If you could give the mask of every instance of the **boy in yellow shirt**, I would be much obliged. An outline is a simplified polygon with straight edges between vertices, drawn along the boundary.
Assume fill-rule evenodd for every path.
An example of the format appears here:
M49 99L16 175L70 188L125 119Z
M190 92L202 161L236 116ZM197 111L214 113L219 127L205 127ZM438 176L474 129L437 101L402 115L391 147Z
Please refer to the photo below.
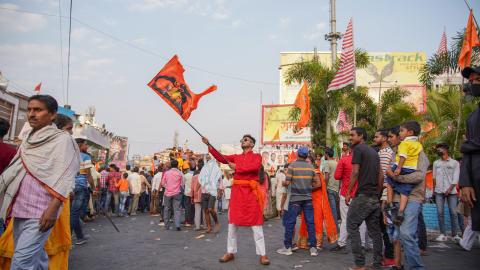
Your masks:
M402 141L399 145L396 153L395 164L392 165L391 170L396 176L409 174L416 171L418 162L419 154L422 152L423 148L422 144L418 140L418 136L421 132L421 128L419 123L415 121L407 121L400 125L400 129L399 136ZM400 204L397 215L393 219L394 224L399 225L403 222L405 209L408 201L408 197L415 186L415 184L408 184L397 182L393 179L387 176L387 202L391 210L393 200L394 192L400 194Z

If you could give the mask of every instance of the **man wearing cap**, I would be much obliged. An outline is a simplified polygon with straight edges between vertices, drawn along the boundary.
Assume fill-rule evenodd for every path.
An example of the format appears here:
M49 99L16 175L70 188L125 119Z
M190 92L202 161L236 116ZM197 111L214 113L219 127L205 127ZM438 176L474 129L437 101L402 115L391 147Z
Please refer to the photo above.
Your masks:
M468 116L466 123L466 140L461 146L460 150L463 154L460 172L459 186L461 187L462 199L466 204L472 208L471 218L472 220L472 230L477 232L477 235L480 231L480 155L480 108L478 108ZM480 66L474 67L466 67L462 72L462 76L468 80L468 83L464 85L464 92L468 95L475 97L480 97Z
M304 213L308 234L308 240L310 248L310 252L311 256L317 256L318 254L316 246L317 244L315 229L313 204L312 203L312 189L320 187L320 182L312 164L308 163L306 160L309 152L307 147L300 147L297 152L298 158L296 161L289 165L285 183L286 186L291 186L291 193L287 212L284 217L285 230L284 241L284 248L277 250L277 253L284 255L292 255L292 241L298 215L302 212Z
M208 147L209 152L220 162L228 165L234 172L234 178L231 190L227 247L227 253L222 256L219 260L222 264L234 260L234 255L237 251L237 228L240 226L251 227L253 231L256 249L256 253L260 256L260 264L265 265L271 264L266 254L264 234L263 233L263 211L265 200L259 186L259 176L262 163L262 155L252 152L256 141L252 136L247 134L243 136L240 142L243 150L243 154L225 156L221 154L211 146L207 138L202 138L202 140Z

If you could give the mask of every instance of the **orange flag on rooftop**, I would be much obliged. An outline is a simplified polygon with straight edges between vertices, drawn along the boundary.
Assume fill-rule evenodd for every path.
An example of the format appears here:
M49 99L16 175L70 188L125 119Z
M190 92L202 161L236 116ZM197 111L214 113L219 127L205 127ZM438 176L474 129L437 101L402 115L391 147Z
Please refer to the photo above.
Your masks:
M470 66L471 62L472 49L476 46L480 46L480 42L478 36L477 30L474 23L473 16L473 12L474 11L470 10L469 18L467 24L462 47L459 57L458 62L459 68L463 69L466 67Z
M217 89L217 88L214 84L199 94L194 94L186 83L183 76L185 70L179 61L177 55L174 55L171 59L147 85L175 110L184 120L188 120L192 112L197 108L199 100L205 95L209 94Z
M296 127L298 129L302 129L300 128L306 127L310 119L310 101L308 91L307 83L305 81L297 95L294 105L301 110L299 121L297 122Z

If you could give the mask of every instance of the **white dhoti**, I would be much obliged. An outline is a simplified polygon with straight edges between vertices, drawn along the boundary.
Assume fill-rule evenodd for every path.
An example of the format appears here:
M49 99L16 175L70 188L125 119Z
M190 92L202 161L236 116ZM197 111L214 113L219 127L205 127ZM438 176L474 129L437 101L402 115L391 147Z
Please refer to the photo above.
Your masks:
M343 247L347 245L347 241L348 235L346 227L347 219L347 215L349 206L347 204L346 206L345 198L344 196L340 196L340 201L339 205L340 209L341 219L340 229L338 241L338 245ZM362 245L364 247L366 247L366 239L365 239L367 235L366 230L366 226L365 222L363 222L360 227L360 233Z
M281 201L283 194L282 192L278 192L278 189L275 195L276 195L276 205L277 211L279 211L280 213L281 209Z
M260 224L256 226L251 226L255 243L256 250L256 254L261 256L265 256L266 255L265 246L265 241L263 232L263 228ZM227 252L233 254L237 253L237 232L238 226L229 223L228 228L228 229Z
M463 235L463 236L459 243L462 248L468 251L470 251L471 250L476 238L479 237L480 237L480 232L474 231L472 229L471 222L472 224L471 217L468 217L468 224L465 229Z

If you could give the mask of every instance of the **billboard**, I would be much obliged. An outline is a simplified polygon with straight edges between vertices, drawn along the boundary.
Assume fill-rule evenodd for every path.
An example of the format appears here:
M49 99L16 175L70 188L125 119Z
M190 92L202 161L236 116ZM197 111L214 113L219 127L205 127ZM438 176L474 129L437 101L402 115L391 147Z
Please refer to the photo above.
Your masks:
M369 88L369 95L376 101L378 101L379 93L386 90L397 86L408 91L411 94L405 98L405 101L412 103L419 112L424 112L426 108L426 89L418 79L418 71L426 62L426 54L423 52L368 52L370 63L366 68L357 70L356 75L356 81L358 86L363 86ZM285 79L289 69L294 63L301 61L307 61L313 58L315 52L285 52L280 54L280 83L279 104L289 104L293 103L300 88L299 84L286 85ZM331 56L330 52L317 52L317 56L320 62L327 66L331 66Z
M110 162L116 164L121 170L125 170L125 168L127 161L128 141L128 137L124 137L116 136L111 141L110 149L109 154L109 158Z
M357 70L356 77L357 86L364 86L369 88L369 94L377 103L380 91L384 91L397 86L407 91L411 94L405 98L405 101L412 103L419 112L424 112L426 109L426 88L418 81L418 73L420 69L426 62L426 54L423 52L368 52L370 63L366 68Z
M287 105L266 105L262 106L262 132L261 136L262 144L310 144L311 140L311 134L309 126L294 132L294 129L296 122L289 119L289 112L294 107L291 103Z

